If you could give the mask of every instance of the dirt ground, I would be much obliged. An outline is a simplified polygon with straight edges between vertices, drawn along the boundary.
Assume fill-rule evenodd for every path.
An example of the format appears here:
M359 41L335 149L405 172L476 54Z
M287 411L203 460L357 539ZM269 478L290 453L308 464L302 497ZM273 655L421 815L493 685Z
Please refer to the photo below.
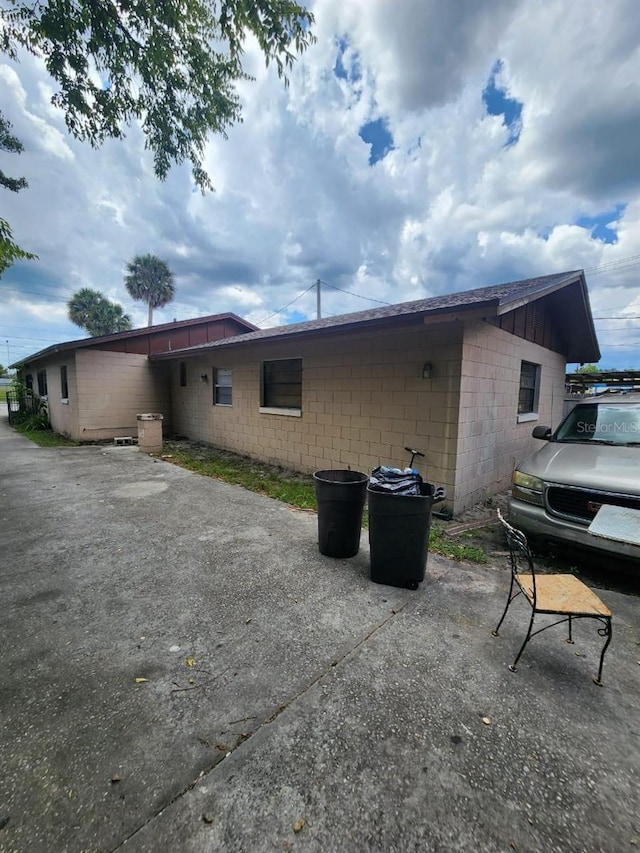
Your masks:
M640 596L640 565L622 561L617 561L607 556L602 556L553 543L532 543L536 567L543 572L566 572L573 573L589 585ZM499 507L506 517L509 493L505 491L494 496L482 503L470 508L451 521L438 520L445 528L452 539L461 543L482 548L491 562L508 564L508 552L504 534L495 512Z

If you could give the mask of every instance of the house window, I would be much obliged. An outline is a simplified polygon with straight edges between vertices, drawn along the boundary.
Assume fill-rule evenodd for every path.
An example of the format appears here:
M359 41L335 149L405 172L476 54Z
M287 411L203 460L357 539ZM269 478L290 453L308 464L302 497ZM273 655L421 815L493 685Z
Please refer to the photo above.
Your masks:
M25 384L28 391L33 391L33 375L31 374L27 374L25 378Z
M528 416L536 415L538 407L540 379L540 365L526 361L522 361L521 366L518 403L518 412L519 420L526 420Z
M47 379L46 370L42 370L37 372L38 393L40 397L45 397L48 395L47 384Z
M291 410L299 412L302 407L302 359L297 358L293 359L283 359L263 362L262 380L262 407L269 408Z
M232 370L227 368L213 368L214 381L213 394L213 401L214 405L232 405Z
M179 383L181 387L187 387L187 366L186 362L182 361L179 364Z
M68 386L67 365L60 366L60 374L61 396L62 400L68 400L69 396L68 390Z

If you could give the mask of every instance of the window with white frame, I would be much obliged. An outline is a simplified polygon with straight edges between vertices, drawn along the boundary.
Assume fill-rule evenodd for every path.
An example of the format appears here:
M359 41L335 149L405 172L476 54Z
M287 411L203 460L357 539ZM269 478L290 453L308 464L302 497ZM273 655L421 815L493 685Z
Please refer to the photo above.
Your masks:
M541 370L540 365L526 361L522 361L521 366L518 402L518 415L520 419L527 419L527 416L532 417L537 415L539 398L540 384L540 374Z
M232 405L232 370L228 368L213 368L214 383L213 388L213 401L214 405Z
M297 357L292 359L282 359L263 362L262 379L262 404L264 408L289 410L300 412L302 405L302 359Z

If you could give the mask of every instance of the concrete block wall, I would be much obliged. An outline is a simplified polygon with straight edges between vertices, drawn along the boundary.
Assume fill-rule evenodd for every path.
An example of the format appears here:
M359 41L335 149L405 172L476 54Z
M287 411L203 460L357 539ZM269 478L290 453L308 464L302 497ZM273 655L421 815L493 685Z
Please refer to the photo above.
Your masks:
M78 429L78 401L75 356L73 352L52 360L30 364L28 372L33 375L33 389L36 394L38 389L37 376L38 371L45 370L47 375L47 405L52 429L56 432L71 438L76 438ZM60 369L65 364L67 368L67 377L68 393L67 402L63 402Z
M277 463L304 471L346 467L367 472L380 463L402 465L409 461L404 446L413 446L427 453L419 468L427 480L445 485L450 493L454 487L462 337L462 326L449 324L428 327L416 322L400 330L322 336L209 351L199 359L187 359L187 387L179 386L179 361L172 362L172 420L175 431L193 439L201 440L272 463ZM298 357L303 359L302 408L300 417L260 412L261 366L263 360ZM233 369L233 406L213 406L213 367ZM433 364L433 379L421 378L424 362Z
M562 414L566 363L563 356L511 334L482 321L477 321L464 327L463 356L460 390L460 408L455 487L455 512L477 503L493 493L508 487L513 469L523 459L542 445L530 436L536 424L557 424ZM538 419L518 423L518 403L521 360L541 365Z
M83 441L108 439L118 436L137 436L137 414L152 412L162 413L169 424L170 400L170 388L165 365L151 363L146 355L84 349L76 351L77 386L79 403L77 437Z

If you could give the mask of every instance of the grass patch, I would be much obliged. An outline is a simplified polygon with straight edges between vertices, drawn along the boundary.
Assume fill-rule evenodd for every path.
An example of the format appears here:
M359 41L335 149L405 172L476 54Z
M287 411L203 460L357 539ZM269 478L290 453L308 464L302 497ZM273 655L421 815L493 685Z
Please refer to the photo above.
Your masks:
M271 466L206 444L192 444L185 446L183 442L167 441L165 445L165 452L161 456L173 463L194 472L230 483L281 501L301 509L316 510L316 503L314 485L311 477L276 466ZM471 545L463 545L452 542L441 525L433 524L430 531L429 547L432 552L457 561L464 560L477 563L487 563L487 556L482 548ZM368 528L368 516L365 508L362 527Z
M37 430L29 429L21 425L16 425L14 428L17 432L41 447L79 446L79 442L67 438L50 430Z
M480 547L473 545L467 545L454 543L447 534L445 529L441 526L437 524L433 524L430 531L429 547L431 551L450 559L458 561L464 560L476 563L487 563L487 556L484 550Z
M6 404L7 390L8 390L7 386L1 386L0 389L0 403L5 404Z
M167 442L165 446L169 452L161 455L168 457L170 461L189 470L227 482L267 496L302 509L316 509L314 485L311 477L260 463L254 460L209 446L186 449Z

